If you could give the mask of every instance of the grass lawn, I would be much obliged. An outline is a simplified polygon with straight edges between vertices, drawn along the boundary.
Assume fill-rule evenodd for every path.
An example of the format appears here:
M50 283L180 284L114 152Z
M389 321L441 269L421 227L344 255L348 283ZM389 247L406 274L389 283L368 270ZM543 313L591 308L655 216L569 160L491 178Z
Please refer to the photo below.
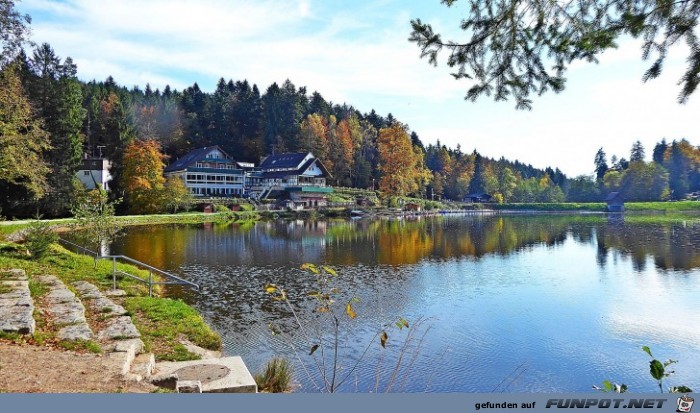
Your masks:
M146 284L125 277L118 281L117 287L128 292L123 304L132 317L134 323L141 333L145 345L160 360L186 360L199 358L188 351L178 342L182 337L201 347L214 350L221 349L221 337L208 326L197 311L182 301L166 298L148 297L148 289ZM75 281L84 280L92 283L102 290L112 289L112 261L98 260L96 265L92 257L72 253L58 245L54 244L48 254L40 260L31 260L22 249L15 244L5 243L6 246L14 245L0 250L0 269L20 268L25 270L30 278L30 291L35 300L46 292L42 285L32 281L33 276L51 274L56 276L69 286ZM117 269L145 279L149 273L130 265L117 263ZM34 338L37 342L47 340L46 331L42 329L42 319L37 319L37 331ZM77 343L90 351L97 351L93 343Z

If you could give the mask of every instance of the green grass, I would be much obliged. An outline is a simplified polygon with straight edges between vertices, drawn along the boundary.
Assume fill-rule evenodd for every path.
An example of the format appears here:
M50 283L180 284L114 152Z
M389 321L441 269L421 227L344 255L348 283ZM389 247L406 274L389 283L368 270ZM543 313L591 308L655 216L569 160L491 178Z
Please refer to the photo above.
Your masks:
M506 203L502 204L482 204L484 208L498 210L514 210L519 211L523 210L542 211L582 211L605 212L606 208L606 203ZM700 202L696 201L681 201L679 202L626 202L625 205L626 212L662 212L666 213L675 212L696 212L700 213Z
M159 360L189 360L198 358L179 343L183 338L207 349L220 350L221 340L218 334L211 329L196 310L182 301L155 297L145 297L148 293L147 286L127 277L118 281L118 287L128 292L124 305L142 335L143 341ZM48 274L55 275L67 284L80 280L91 282L103 290L112 288L112 261L97 260L97 268L92 257L75 254L54 243L46 257L33 261L19 253L11 252L0 252L0 269L20 268L25 270L29 277L29 286L32 296L36 298L46 293L46 287L31 280L34 276ZM34 313L37 323L37 331L32 339L38 344L56 339L50 331L45 331L45 323L39 311ZM57 342L63 348L96 352L101 351L95 342ZM116 269L145 278L149 274L130 265L118 263ZM6 334L0 338L15 340L20 339Z
M67 350L81 352L87 351L96 354L102 354L102 348L98 343L91 340L78 340L74 341L62 340L57 344L61 347Z
M604 212L606 207L606 203L505 203L503 204L483 204L484 208L497 210L534 211L587 211Z
M654 211L677 212L700 212L700 201L679 201L677 202L633 202L625 203L626 211Z
M279 393L291 391L291 387L292 371L286 359L280 358L274 358L268 362L263 373L254 376L259 392L272 393Z
M217 350L221 348L221 337L209 327L198 312L182 301L165 298L137 297L130 297L125 300L124 306L133 316L134 323L142 335L142 339L149 350L154 353L157 360L171 360L175 361L197 359L197 356L187 351L185 347L181 345L180 340L183 336L193 343L206 349Z

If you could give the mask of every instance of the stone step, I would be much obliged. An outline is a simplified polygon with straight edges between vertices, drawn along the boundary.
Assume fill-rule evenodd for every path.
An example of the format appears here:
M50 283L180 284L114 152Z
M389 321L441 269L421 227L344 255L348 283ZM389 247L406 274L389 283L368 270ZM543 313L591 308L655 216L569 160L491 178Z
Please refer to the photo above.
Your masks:
M144 346L143 341L138 338L117 340L108 345L103 347L108 364L116 365L118 370L123 375L129 374L134 360L143 350Z
M126 315L128 311L107 297L118 297L126 295L123 290L110 290L104 293L91 283L84 281L76 281L73 285L92 312L98 314L107 319L102 329L96 333L96 337L103 345L106 361L111 367L115 367L128 381L139 382L145 377L149 377L155 365L155 359L153 355L142 355L144 346L139 333L130 317Z
M63 340L73 341L80 340L91 340L94 335L88 324L85 315L85 308L81 301L75 295L60 279L52 275L44 275L35 277L36 281L48 287L48 292L42 297L46 307L44 309L51 319L54 325L60 327L58 332L57 337Z
M26 273L20 269L11 269L0 272L0 331L8 333L27 334L34 334L36 327L36 323L33 317L34 309L34 303L30 293Z
M122 316L128 313L122 306L118 305L104 295L97 287L90 283L85 281L78 281L73 284L82 299L87 301L89 305L94 312L102 314L109 317L116 316Z
M144 353L136 356L132 362L130 371L133 378L137 381L151 377L155 369L156 365L155 357L153 353Z

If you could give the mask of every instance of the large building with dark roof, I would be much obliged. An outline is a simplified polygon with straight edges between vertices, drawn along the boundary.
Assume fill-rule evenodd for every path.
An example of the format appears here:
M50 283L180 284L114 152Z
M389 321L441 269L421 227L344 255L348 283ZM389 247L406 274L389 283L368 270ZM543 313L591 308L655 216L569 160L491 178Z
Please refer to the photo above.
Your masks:
M323 206L327 204L326 195L332 192L332 188L327 186L326 178L330 178L330 174L324 165L310 152L304 153L294 153L274 154L265 158L257 168L248 174L248 184L251 197L263 198L270 196L288 199L297 206L305 208Z
M194 196L241 196L245 194L245 176L244 169L230 156L217 146L211 146L191 151L165 168L164 173L165 177L176 176L184 180L186 186Z

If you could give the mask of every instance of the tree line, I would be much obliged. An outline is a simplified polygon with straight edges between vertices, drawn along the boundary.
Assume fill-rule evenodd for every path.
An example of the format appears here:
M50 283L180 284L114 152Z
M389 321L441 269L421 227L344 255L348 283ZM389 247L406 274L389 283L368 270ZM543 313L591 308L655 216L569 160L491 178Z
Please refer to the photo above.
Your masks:
M517 161L485 158L476 151L463 153L459 145L453 149L440 144L424 146L419 136L391 114L382 116L373 109L364 113L350 105L330 103L318 91L309 94L306 87L296 87L289 79L280 85L274 83L262 91L246 80L219 80L213 93L204 92L196 83L179 92L167 85L163 90L120 86L111 76L103 81L81 82L77 77L77 68L70 57L61 59L49 44L37 45L28 54L24 49L29 18L14 11L12 0L0 0L0 39L3 45L0 59L0 206L3 214L13 216L41 214L52 216L68 216L82 188L75 178L83 156L102 156L112 161L111 197L124 200L120 205L121 212L158 212L168 209L176 210L185 189L180 183L162 178L163 165L199 147L218 145L238 161L257 163L270 153L311 151L331 171L331 185L377 189L389 195L461 200L468 194L491 193L497 202L601 201L609 191L623 190L630 200L679 198L698 189L698 149L684 140L656 145L653 163L644 163L643 156L631 155L630 161L613 159L609 168L602 149L596 157L596 179L583 176L569 180L558 168L537 169Z
M601 200L611 192L621 192L624 200L631 201L660 201L685 199L690 194L700 192L700 148L692 145L687 139L675 140L670 143L663 139L654 146L651 161L645 161L646 151L640 141L635 142L631 147L629 160L612 155L609 163L605 151L601 147L597 152L594 159L595 171L594 176L580 176L570 180L568 191L568 199L577 202L588 202Z

